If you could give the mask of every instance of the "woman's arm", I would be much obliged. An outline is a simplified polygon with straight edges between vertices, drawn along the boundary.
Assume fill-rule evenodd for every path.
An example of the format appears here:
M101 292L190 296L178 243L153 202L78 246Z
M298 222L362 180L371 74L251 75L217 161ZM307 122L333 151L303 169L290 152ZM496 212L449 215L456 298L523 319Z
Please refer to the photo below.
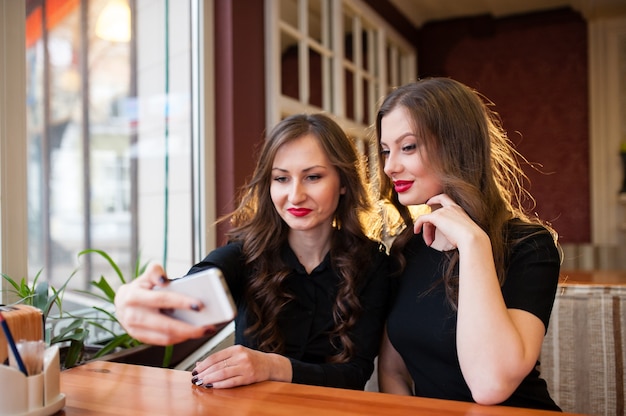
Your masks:
M379 388L381 392L405 395L413 395L413 384L412 379L401 356L393 346L388 338L387 331L385 330L378 360L378 376Z
M425 230L437 230L438 235L444 236L447 246L459 249L459 287L457 329L457 351L462 373L475 401L482 404L497 404L507 399L536 365L546 328L541 319L528 311L507 308L496 273L490 240L484 231L470 219L468 215L446 195L439 195L430 199L429 204L441 204L441 208L416 220L416 232L423 226ZM532 265L522 264L530 270ZM548 275L553 272L550 268Z

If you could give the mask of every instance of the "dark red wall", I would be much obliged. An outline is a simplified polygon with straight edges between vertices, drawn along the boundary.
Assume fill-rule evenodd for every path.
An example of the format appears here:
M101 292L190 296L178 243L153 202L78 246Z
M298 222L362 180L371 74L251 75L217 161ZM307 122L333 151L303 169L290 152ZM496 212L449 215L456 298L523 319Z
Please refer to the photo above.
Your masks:
M520 152L531 162L536 163L541 172L525 166L525 171L532 181L531 190L537 201L537 212L544 219L550 221L559 233L563 243L584 243L590 241L590 204L588 109L587 26L583 17L570 9L560 10L499 19L484 16L429 23L420 30L418 45L419 76L449 76L477 89L496 104L495 109L502 117L504 126Z
M531 190L537 200L537 211L541 217L552 222L566 244L590 242L587 41L586 21L577 12L567 9L492 20L486 16L427 23L418 31L410 28L385 0L366 0L418 48L419 76L437 75L453 77L475 88L494 101L512 140L530 161L541 165L542 174L529 168L525 169L532 182ZM253 170L255 151L262 139L265 122L263 0L215 0L216 29L216 63L217 198L216 203L218 216L231 211L238 187L242 186ZM222 227L218 232L218 244L224 231Z
M218 218L233 211L238 190L247 180L253 171L255 163L255 150L262 141L265 125L264 21L264 2L256 0L215 0L215 64L216 115L215 119L216 141L216 208ZM221 224L217 231L217 245L224 243L224 233L228 224Z

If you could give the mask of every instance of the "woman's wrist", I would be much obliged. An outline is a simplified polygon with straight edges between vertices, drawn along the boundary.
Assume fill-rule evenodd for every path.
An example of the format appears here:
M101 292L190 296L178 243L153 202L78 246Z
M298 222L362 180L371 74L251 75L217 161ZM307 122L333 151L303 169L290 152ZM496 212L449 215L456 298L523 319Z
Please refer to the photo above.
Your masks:
M293 373L291 361L287 358L279 354L270 353L270 375L269 379L273 381L292 382L293 377Z

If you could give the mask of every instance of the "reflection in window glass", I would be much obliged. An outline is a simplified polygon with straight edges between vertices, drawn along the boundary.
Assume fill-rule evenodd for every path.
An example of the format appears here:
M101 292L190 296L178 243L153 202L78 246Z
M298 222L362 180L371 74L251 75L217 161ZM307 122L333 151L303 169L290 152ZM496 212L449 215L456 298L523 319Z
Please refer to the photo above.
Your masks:
M163 0L141 1L136 5L134 0L35 0L26 2L27 71L29 275L33 276L39 271L58 288L77 269L70 286L88 290L89 282L104 274L112 284L117 279L108 264L99 256L76 256L80 251L89 248L103 250L117 262L126 277L132 276L135 262L157 261L165 264L172 275L184 274L192 263L191 131L190 96L190 32L181 28L191 28L189 2L176 2L175 9ZM179 28L169 33L169 26ZM176 245L168 243L175 238Z

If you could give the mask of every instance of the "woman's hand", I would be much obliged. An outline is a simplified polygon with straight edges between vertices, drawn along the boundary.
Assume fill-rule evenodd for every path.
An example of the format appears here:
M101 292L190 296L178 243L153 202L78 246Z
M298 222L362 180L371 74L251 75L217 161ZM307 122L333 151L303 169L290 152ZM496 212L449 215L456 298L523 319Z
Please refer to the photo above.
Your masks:
M149 266L143 274L131 282L123 285L118 290L115 298L116 316L129 335L145 343L156 345L172 345L193 338L199 338L216 332L216 328L212 326L204 327L197 327L167 316L160 311L166 309L183 309L200 310L205 306L198 300L178 293L152 290L155 286L166 286L169 282L163 269L160 265L154 264Z
M425 242L428 246L440 251L447 251L459 248L465 243L470 243L475 237L487 237L483 230L472 220L462 208L458 205L446 194L439 194L429 199L426 203L432 209L430 213L421 215L414 221L414 232L417 234L423 231L423 237Z
M260 352L239 345L235 345L216 352L197 364L192 373L192 383L206 387L227 388L269 380L291 382L292 378L292 371L291 362L287 358L277 354Z

